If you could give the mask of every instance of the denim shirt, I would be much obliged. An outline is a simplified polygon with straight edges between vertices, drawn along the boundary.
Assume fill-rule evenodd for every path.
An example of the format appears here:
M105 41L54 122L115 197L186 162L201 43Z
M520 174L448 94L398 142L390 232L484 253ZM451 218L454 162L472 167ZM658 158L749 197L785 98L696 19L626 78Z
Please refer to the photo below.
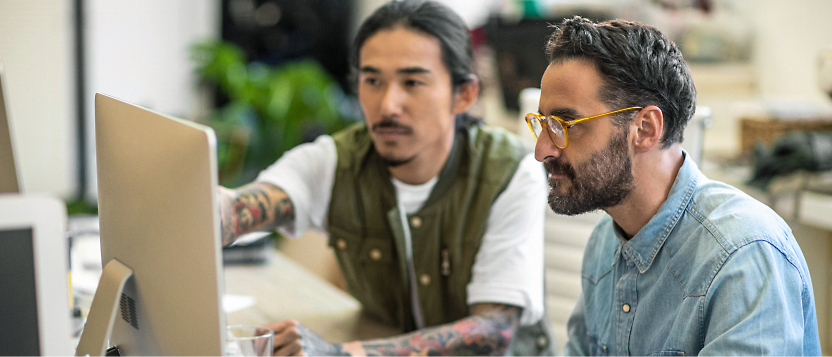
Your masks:
M685 160L665 201L649 222L630 240L625 239L620 228L606 215L595 228L585 249L582 267L582 293L568 321L568 341L564 349L567 355L821 355L812 283L804 257L788 225L770 208L731 186L707 179L686 154Z

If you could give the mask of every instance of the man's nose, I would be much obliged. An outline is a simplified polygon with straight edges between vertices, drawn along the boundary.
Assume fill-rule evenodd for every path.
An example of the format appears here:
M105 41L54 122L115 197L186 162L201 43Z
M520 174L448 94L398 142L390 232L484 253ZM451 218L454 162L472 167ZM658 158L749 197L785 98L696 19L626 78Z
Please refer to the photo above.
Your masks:
M394 84L391 84L386 87L382 96L380 106L381 114L387 116L401 114L403 105L403 92L400 87Z
M559 158L562 153L562 149L558 148L553 142L549 136L549 135L544 129L540 134L535 145L535 158L537 161L544 162L547 157Z

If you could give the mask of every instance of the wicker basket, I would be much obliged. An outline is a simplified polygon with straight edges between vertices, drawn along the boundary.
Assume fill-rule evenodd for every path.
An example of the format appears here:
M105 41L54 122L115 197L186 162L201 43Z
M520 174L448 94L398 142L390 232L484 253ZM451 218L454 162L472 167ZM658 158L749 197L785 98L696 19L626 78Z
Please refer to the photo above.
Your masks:
M799 131L832 131L832 117L810 118L786 118L764 117L749 117L740 119L740 137L741 153L745 156L750 155L755 145L761 142L767 145L771 146L780 138L787 133Z

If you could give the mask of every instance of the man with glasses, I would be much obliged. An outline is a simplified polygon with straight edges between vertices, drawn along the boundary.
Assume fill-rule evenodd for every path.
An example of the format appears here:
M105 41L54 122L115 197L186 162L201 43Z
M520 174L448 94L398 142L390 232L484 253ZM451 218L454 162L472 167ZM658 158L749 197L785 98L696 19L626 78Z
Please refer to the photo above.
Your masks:
M546 188L544 169L518 137L482 125L465 113L476 101L479 85L472 69L472 52L469 32L461 18L440 3L420 1L393 1L385 4L362 24L355 39L351 59L357 78L358 96L366 121L292 150L267 169L253 183L234 190L221 189L223 241L230 244L238 235L253 230L279 228L294 237L311 228L326 229L351 294L360 301L365 312L408 333L388 338L339 344L329 343L293 320L270 325L275 329L275 354L336 355L422 355L527 355L554 354L556 349L545 310L543 282L543 224L546 200L538 193Z
M566 355L694 355L698 354L813 355L821 354L811 278L801 251L788 225L771 209L733 187L706 178L680 145L685 126L694 113L696 92L688 68L678 48L655 28L627 21L594 22L578 17L564 20L547 43L546 52L550 63L542 79L539 112L525 116L536 142L535 157L543 163L549 175L549 205L555 212L570 215L601 209L607 213L596 226L586 246L582 266L582 294L569 319Z

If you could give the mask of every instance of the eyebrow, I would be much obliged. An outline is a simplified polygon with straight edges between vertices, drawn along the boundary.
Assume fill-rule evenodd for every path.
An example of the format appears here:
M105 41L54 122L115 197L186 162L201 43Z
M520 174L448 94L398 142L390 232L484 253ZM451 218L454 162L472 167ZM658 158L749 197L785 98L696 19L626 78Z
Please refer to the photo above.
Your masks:
M429 69L421 67L407 67L399 69L396 72L400 74L428 74L432 72ZM360 68L360 72L365 73L369 73L376 74L381 73L381 69L371 66L363 66Z
M556 109L552 111L547 114L544 114L541 110L537 111L542 115L547 116L556 116L560 117L564 116L572 118L576 118L581 116L574 109L568 108L559 108L561 109Z

